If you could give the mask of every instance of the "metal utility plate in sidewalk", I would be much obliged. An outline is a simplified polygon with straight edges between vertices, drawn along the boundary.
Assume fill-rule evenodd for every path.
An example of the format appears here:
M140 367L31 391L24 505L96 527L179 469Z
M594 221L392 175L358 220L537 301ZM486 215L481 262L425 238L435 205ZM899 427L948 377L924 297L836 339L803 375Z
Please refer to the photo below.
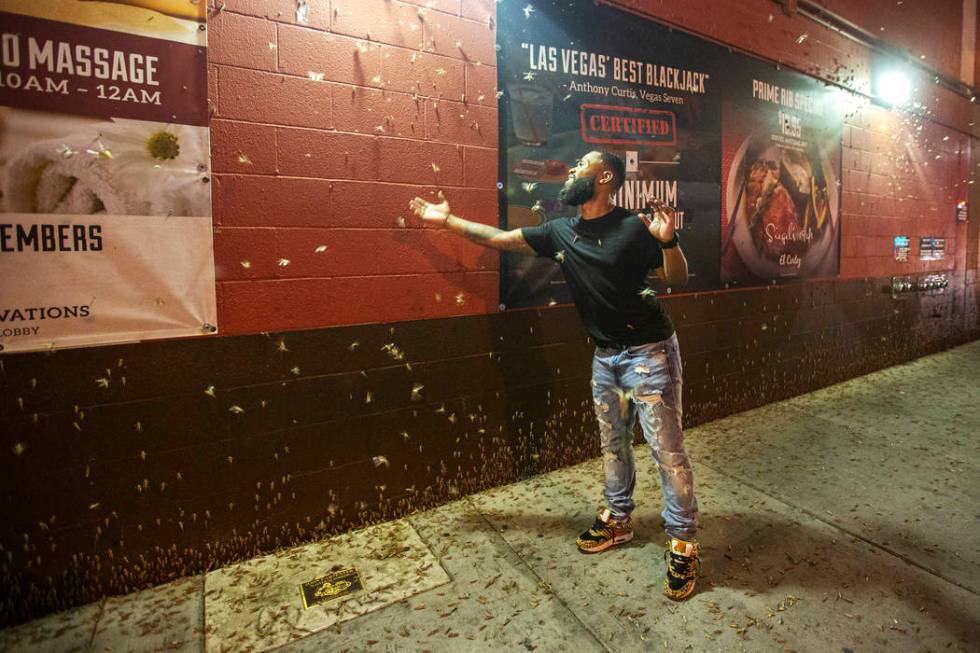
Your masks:
M369 527L333 538L250 560L208 573L205 578L206 651L261 651L277 647L447 583L451 580L440 563L407 520ZM360 590L305 608L301 585L334 575L346 568L355 568L364 587Z

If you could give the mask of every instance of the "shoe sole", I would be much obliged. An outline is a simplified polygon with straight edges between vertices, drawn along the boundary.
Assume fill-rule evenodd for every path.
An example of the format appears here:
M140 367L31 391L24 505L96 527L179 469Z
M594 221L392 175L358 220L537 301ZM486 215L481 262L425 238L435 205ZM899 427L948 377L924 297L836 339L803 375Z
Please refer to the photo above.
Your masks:
M584 548L578 545L578 547L581 552L590 554L600 552L617 545L626 543L633 539L633 533L631 532L626 534L614 537L614 538L604 543L591 548Z
M696 588L697 579L700 575L701 571L701 564L698 560L695 572L695 576L694 580L686 591L681 594L671 594L672 590L670 590L665 581L665 585L663 594L668 598L675 601L683 601L690 597L694 592Z
M688 590L682 594L671 594L666 590L663 592L666 597L674 601L683 601L690 597L694 592L697 584L692 584Z

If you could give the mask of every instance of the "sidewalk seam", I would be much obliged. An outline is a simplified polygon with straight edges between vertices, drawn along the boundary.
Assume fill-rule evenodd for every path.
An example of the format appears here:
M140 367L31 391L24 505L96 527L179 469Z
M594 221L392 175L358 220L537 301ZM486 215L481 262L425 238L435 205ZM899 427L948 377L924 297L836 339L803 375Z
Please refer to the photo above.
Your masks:
M566 611L587 631L605 652L609 653L614 653L602 640L579 616L561 597L551 586L506 539L502 534L484 514L473 502L469 496L464 498L471 508L492 531L505 546L514 553L518 560L538 579L539 583L545 584L551 590L551 594Z
M201 603L200 608L200 649L201 653L206 653L207 649L207 629L206 590L206 577L210 570L205 570L201 575L200 599Z
M94 650L94 644L96 636L98 633L98 628L106 614L106 609L108 598L104 596L99 602L99 612L97 617L94 622L86 647L87 650L92 651Z

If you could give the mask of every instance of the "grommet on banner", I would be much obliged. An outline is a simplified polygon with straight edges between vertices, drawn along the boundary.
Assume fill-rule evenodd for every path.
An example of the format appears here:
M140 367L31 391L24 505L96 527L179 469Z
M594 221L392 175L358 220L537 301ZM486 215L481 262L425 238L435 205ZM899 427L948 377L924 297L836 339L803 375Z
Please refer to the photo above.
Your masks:
M217 332L217 328L216 326L209 323L204 323L202 326L202 330L208 333L213 333Z

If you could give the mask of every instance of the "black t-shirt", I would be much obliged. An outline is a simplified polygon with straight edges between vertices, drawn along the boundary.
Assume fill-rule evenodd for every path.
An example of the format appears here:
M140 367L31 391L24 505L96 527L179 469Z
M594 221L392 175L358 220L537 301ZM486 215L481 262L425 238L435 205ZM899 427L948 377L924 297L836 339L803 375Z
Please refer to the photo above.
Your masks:
M663 256L659 241L650 235L643 220L619 206L606 215L588 220L581 217L555 219L538 226L521 228L524 238L539 256L552 258L560 265L578 311L588 332L598 344L611 343L635 345L663 340L675 333L672 321L645 282L648 272L663 265Z

